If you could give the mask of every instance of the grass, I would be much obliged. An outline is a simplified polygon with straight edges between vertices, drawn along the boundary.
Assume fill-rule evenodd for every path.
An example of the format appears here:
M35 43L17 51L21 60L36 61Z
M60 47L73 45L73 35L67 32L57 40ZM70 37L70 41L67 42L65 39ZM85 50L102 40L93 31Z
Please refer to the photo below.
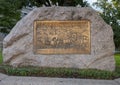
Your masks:
M0 48L0 64L1 64L3 60L2 56L2 52Z
M112 79L119 78L120 76L120 54L115 54L116 68L117 69L113 72L100 70L94 69L81 69L65 68L47 68L43 67L45 68L40 67L42 68L38 67L30 67L32 66L27 67L23 67L15 68L10 66L4 65L0 65L0 72L3 73L10 75L21 76L34 76L49 77L55 77L70 78L78 78L93 79ZM2 53L0 50L0 63L2 63Z
M110 79L118 78L119 77L117 73L115 72L105 71L94 69L80 69L64 68L47 68L43 67L45 68L31 67L23 67L15 68L8 66L0 66L1 72L2 72L9 75L24 76L35 76L50 77L57 77L62 78L60 77L65 78L78 78L93 79L107 79L105 80Z
M115 54L116 67L116 70L115 70L118 74L120 77L120 54Z
M120 54L115 54L115 56L116 66L120 66Z

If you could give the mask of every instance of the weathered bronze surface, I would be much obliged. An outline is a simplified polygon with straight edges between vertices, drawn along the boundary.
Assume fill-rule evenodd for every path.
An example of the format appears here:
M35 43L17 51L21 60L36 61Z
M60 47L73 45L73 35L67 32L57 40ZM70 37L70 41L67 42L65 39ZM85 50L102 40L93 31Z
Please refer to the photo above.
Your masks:
M34 52L38 54L90 54L90 21L86 20L83 20L79 21L35 21L34 24Z

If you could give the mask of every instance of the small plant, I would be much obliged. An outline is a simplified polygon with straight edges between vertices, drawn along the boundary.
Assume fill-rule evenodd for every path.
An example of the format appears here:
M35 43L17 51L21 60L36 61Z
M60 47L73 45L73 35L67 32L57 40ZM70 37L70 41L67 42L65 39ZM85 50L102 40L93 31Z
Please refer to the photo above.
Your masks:
M105 71L93 69L80 69L64 68L46 68L40 67L42 68L36 67L24 67L14 68L10 66L0 66L0 70L1 68L0 72L10 75L23 76L35 76L50 77L56 77L71 78L84 78L89 79L87 78L94 79L112 79L120 77L120 75L116 72Z

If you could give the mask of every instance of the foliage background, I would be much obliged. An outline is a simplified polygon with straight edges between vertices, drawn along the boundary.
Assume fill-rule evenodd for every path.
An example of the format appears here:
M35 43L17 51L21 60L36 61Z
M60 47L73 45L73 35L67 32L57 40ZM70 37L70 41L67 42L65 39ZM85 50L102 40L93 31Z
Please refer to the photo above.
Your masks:
M114 33L114 39L116 50L120 50L120 43L119 45L120 41L120 0L110 0L112 1L108 0L97 0L97 2L92 5L97 6L95 7L99 8L103 11L101 12L100 13L100 14L102 17L106 22L107 23L112 26Z
M22 1L16 0L0 0L0 32L7 33L11 32L10 31L16 23L20 18L20 10L22 6L21 3L22 5Z

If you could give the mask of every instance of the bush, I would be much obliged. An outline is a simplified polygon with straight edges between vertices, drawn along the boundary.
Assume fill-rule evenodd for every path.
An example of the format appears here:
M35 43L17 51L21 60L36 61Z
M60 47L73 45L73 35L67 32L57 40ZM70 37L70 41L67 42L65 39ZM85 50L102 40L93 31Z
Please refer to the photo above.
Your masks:
M0 65L0 70L1 68L0 72L10 75L21 76L34 76L49 77L55 77L70 78L83 78L90 79L88 78L93 79L112 79L120 77L120 75L116 72L105 71L93 69L80 69L64 68L46 68L40 67L42 68L36 67L24 67L14 68L10 66L6 66L2 65L1 67Z

